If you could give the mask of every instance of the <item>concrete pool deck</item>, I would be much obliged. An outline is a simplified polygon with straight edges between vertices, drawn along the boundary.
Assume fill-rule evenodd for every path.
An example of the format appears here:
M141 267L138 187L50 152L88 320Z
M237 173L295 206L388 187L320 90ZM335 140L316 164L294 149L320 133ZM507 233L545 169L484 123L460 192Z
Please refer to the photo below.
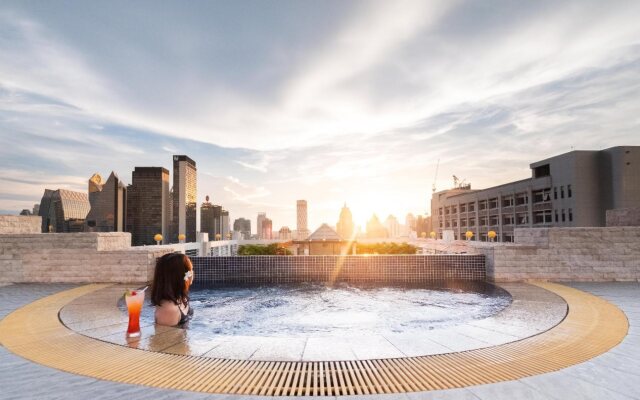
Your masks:
M601 296L619 306L628 316L631 328L623 342L604 354L588 361L559 371L506 382L444 391L420 392L383 396L398 398L450 398L454 399L535 398L567 399L574 398L639 398L640 386L637 382L640 375L640 363L635 359L640 355L638 329L640 322L640 288L637 283L604 284L579 284L573 285ZM0 381L3 398L87 398L114 398L125 396L136 398L204 398L204 395L191 392L164 390L134 385L129 385L93 379L66 373L34 364L12 354L4 348L0 348ZM41 297L70 288L63 285L11 285L0 288L0 316L4 316L19 307ZM94 363L99 364L102 360L96 359Z

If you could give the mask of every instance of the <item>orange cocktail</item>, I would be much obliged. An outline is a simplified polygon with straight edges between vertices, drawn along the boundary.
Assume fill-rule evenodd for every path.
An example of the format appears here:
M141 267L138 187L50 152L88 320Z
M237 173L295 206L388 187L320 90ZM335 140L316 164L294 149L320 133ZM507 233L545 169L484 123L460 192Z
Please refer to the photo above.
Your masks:
M140 315L142 308L144 300L144 296L145 292L143 289L139 291L130 291L125 294L125 299L128 311L129 316L129 320L127 332L127 337L138 337L141 335L140 326Z

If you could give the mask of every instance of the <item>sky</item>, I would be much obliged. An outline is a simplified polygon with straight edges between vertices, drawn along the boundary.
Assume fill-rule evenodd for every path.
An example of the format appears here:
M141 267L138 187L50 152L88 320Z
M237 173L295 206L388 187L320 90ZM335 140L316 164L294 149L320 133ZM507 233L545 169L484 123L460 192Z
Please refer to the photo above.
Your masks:
M251 218L254 231L256 214L264 210L278 228L285 225L295 229L295 201L308 200L310 228L335 223L345 201L360 226L375 212L383 221L391 213L403 223L406 213L427 213L433 183L439 191L452 187L454 174L479 189L530 176L529 163L573 150L595 150L620 145L640 145L640 1L392 1L304 0L282 1L5 1L0 2L0 213L16 213L37 203L46 187L86 191L88 177L97 172L106 178L112 170L129 184L134 166L161 166L171 169L172 154L187 154L197 162L199 202L207 195L230 211L231 218Z

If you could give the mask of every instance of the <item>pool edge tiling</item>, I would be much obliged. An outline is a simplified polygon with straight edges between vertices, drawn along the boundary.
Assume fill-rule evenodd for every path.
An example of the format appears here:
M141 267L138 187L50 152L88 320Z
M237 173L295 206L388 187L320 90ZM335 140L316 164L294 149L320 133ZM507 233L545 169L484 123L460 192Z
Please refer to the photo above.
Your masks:
M266 395L342 395L410 392L454 388L512 380L554 371L583 362L607 351L622 341L628 330L628 320L620 309L599 297L557 284L541 283L537 285L563 297L569 306L569 312L562 322L550 330L523 340L493 347L448 354L380 360L315 362L277 362L233 360L174 355L138 350L103 342L83 336L65 327L58 318L58 311L73 299L100 289L107 285L89 285L55 294L22 307L0 321L0 343L9 350L31 361L65 371L100 379L165 388L214 393Z

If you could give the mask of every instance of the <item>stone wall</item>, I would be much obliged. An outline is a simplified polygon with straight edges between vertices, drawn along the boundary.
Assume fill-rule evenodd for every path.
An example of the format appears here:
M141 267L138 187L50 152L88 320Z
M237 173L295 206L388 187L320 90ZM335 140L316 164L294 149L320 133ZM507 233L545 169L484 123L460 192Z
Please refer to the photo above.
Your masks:
M130 233L117 233L59 233L10 235L0 233L0 282L56 282L77 283L100 282L133 282L138 283L147 282L152 278L156 257L174 250L169 246L130 247L131 238Z
M6 215L0 215L0 234L22 234L41 233L41 216L28 216Z
M640 227L592 227L588 228L524 228L515 230L515 244L501 243L471 242L458 241L448 248L455 252L481 253L486 256L488 278L497 281L523 281L540 280L563 281L640 281Z
M606 210L606 226L610 227L619 226L640 226L640 207L635 208L622 208L610 210Z

